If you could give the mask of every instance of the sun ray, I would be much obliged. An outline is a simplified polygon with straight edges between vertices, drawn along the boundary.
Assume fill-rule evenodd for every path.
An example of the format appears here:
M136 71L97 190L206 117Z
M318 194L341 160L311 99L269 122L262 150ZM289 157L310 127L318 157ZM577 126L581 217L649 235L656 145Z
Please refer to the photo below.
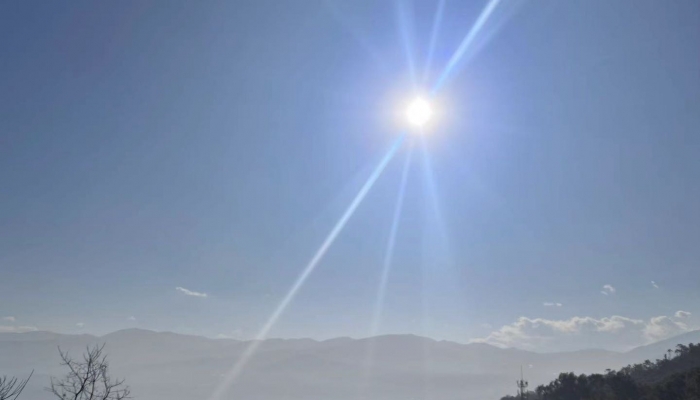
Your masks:
M384 256L382 272L380 280L380 284L378 290L377 303L375 308L371 330L371 336L375 336L378 332L383 309L383 305L388 278L392 264L396 237L403 206L405 192L408 176L409 167L412 155L413 146L411 146L408 151L403 167L398 195L392 221L392 224L387 244L387 249Z
M434 16L430 39L426 59L426 63L424 68L423 81L427 81L429 73L431 68L438 34L442 20L443 14L444 12L445 0L439 0Z
M408 10L407 2L402 0L396 0L399 32L403 49L406 57L411 81L411 82L415 90L417 87L417 79L413 48L412 44L413 18L412 10Z
M393 260L394 247L400 219L403 207L405 192L413 149L413 143L410 144L404 163L396 203L392 219L392 223L382 266L382 271L379 284L377 298L377 303L375 306L369 337L367 341L367 347L364 368L363 386L359 387L361 391L369 384L374 357L375 345L374 337L378 334L382 314L386 288Z
M444 84L462 58L470 47L481 30L500 2L502 0L490 0L482 11L474 24L470 29L448 62L445 68L439 77L432 91L434 93L438 91Z
M424 137L421 136L421 150L423 161L422 165L423 167L423 177L428 198L433 216L439 232L440 239L446 239L447 236L445 230L444 217L443 219L442 211L438 197L432 165Z
M387 165L391 160L404 141L405 135L401 135L396 140L370 176L314 255L265 324L256 337L247 347L230 370L226 374L223 380L210 397L210 400L219 400L237 378L251 359L264 339L291 302L308 277L316 267L341 231L379 177Z

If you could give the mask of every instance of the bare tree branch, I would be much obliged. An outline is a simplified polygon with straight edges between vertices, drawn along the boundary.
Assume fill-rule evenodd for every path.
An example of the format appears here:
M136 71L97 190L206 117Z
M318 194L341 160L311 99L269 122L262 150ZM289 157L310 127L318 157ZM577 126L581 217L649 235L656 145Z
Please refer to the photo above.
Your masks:
M51 383L47 390L61 400L121 400L129 398L130 390L128 386L124 384L124 379L112 379L109 375L107 357L104 353L104 345L87 348L82 360L75 360L59 348L59 353L62 360L61 364L67 367L69 371L63 379L51 378Z
M15 377L8 377L6 376L0 377L0 400L16 400L17 398L22 392L33 374L33 370L26 379L20 381Z

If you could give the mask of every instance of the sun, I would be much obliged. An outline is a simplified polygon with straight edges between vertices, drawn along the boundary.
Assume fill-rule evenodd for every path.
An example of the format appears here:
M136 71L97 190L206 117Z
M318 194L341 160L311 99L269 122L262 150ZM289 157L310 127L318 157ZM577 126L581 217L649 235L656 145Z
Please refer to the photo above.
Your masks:
M417 97L411 101L406 109L405 114L408 121L412 126L419 128L423 127L431 118L433 114L432 108L429 102L424 99L420 97Z

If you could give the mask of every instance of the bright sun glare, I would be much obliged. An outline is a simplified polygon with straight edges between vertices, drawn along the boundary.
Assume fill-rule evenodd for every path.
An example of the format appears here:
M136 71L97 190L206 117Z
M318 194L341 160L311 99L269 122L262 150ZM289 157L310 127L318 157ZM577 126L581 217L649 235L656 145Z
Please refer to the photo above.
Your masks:
M417 97L409 104L406 110L406 116L410 124L417 127L421 127L425 125L430 119L433 113L431 106L424 98Z

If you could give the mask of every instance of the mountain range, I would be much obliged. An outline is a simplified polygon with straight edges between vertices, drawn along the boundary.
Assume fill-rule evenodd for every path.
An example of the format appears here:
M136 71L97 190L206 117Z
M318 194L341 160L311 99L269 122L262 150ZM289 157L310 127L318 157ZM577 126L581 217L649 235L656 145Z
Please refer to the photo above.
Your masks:
M389 400L436 399L496 399L513 392L522 367L531 388L550 381L561 372L594 373L650 359L662 358L664 353L676 345L700 342L700 329L625 352L592 349L572 352L540 353L511 348L500 348L481 343L463 344L410 335L388 335L362 339L340 338L321 341L309 339L265 339L227 396L232 399L269 400L275 399L306 400L384 399ZM50 332L0 333L0 375L26 376L34 369L34 374L20 400L39 400L52 398L45 390L51 376L60 377L66 372L60 364L58 347L74 356L80 356L86 346L105 343L112 376L126 379L136 399L161 400L207 399L250 342L228 339L215 339L164 332L128 329L101 336L60 334Z

